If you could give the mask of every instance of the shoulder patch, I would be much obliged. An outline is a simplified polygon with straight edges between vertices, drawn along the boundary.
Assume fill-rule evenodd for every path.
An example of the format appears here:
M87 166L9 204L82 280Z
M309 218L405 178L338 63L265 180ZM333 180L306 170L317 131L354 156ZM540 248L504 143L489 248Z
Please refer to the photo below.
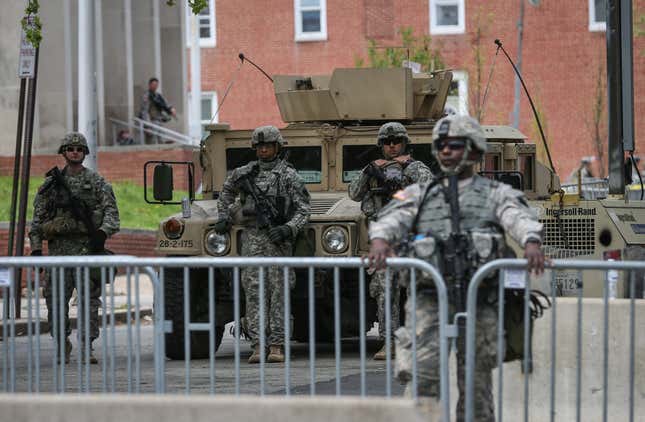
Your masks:
M397 200L402 201L406 200L409 196L409 194L404 190L399 190L393 194L392 198Z

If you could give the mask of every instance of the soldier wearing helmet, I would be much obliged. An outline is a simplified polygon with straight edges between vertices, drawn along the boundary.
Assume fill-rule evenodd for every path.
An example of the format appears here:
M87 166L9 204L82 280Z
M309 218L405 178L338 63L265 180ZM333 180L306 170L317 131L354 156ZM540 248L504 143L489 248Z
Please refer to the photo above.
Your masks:
M507 185L475 174L474 167L486 151L485 134L477 121L467 116L449 116L438 121L433 131L433 153L439 162L443 175L433 182L412 185L396 193L389 205L380 212L377 220L370 225L369 232L371 247L369 256L370 264L377 269L383 267L388 256L394 256L393 246L410 234L412 255L436 266L444 278L448 292L450 320L463 305L465 290L472 275L484 263L502 256L506 253L504 240L506 233L523 247L528 263L528 270L541 274L544 267L544 256L540 249L542 226L528 205L523 193ZM418 394L429 398L430 403L438 406L439 380L439 309L433 282L422 277L418 280L416 311L416 334L405 327L397 330L397 376L408 385L407 392L411 394L411 336L416 335L418 363ZM487 298L477 304L476 325L475 421L494 421L492 385L492 369L496 366L497 305L492 305L496 300L497 287L484 283L478 296ZM465 336L462 328L457 345L458 384L460 395L457 408L457 420L462 421L464 417ZM412 303L406 305L407 321L411 321ZM458 225L450 218L455 207L459 216ZM460 239L462 246L455 246L454 239Z
M47 242L49 255L84 255L105 254L105 240L118 231L120 225L118 209L112 187L97 173L83 166L83 161L89 150L86 139L82 133L73 132L64 136L58 151L64 157L66 164L62 171L55 167L49 171L34 200L33 218L29 235L32 256L42 256L44 243ZM68 337L71 333L71 326L68 315L70 298L76 285L74 271L66 271L64 282L59 281L54 287L50 278L44 290L50 327L53 326L53 309L64 307L64 323L57 326L64 326L65 356L58 358L68 363L71 353L72 345ZM98 363L92 349L92 343L99 335L98 310L100 306L101 286L100 275L91 270L89 290L89 312L90 316L89 333L90 363ZM59 303L61 287L64 293L63 304ZM85 333L80 333L81 343L85 338ZM53 297L54 289L58 293ZM55 299L57 306L52 303Z
M218 218L214 230L223 235L227 234L234 223L244 227L241 242L241 255L246 256L272 257L291 256L297 234L308 221L310 213L310 196L296 170L287 162L280 158L280 150L286 143L275 126L261 126L253 132L251 143L258 159L233 170L224 183L218 204ZM267 344L270 350L261 350L259 339L260 328L259 319L259 274L257 268L242 268L242 282L246 297L246 328L252 342L253 352L248 363L259 363L263 355L270 362L284 362L284 293L282 268L270 267L265 273L264 281L265 313ZM295 273L290 270L291 287L295 282Z
M393 193L411 184L428 180L433 176L430 170L423 162L414 160L409 153L410 139L404 126L397 122L388 122L380 127L377 137L377 145L381 148L382 158L373 161L365 167L357 178L353 180L349 187L349 197L355 201L360 201L362 210L365 214L368 221L374 220L379 210L389 202ZM386 339L385 304L386 276L385 271L377 271L372 274L369 287L370 294L377 302L377 312L379 324L379 336L382 341ZM393 272L390 282L391 298L391 336L399 325L399 314L400 282L405 276L404 272ZM374 356L374 360L385 360L387 352L385 342L382 347Z

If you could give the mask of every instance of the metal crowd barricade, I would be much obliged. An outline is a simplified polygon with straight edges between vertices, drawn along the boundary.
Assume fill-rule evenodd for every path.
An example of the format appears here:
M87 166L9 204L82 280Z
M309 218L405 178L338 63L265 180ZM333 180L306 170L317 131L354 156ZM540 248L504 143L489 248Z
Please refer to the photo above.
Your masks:
M120 392L137 393L142 391L143 380L141 362L141 325L139 284L141 274L149 276L155 296L159 291L156 272L150 267L140 266L135 258L124 256L52 256L48 257L0 257L0 269L4 269L0 287L2 294L2 342L0 349L2 356L2 379L0 391L36 393L47 392L65 393L75 391L81 393L97 392L112 393ZM93 277L97 282L100 273L101 302L98 321L100 335L95 342L102 357L98 366L90 364L90 307L91 271L95 271ZM125 343L117 338L115 314L116 309L114 285L108 290L107 286L113 279L118 267L124 268L127 286L125 302L120 306L125 308L125 333L118 333L126 337ZM70 357L70 362L66 362L65 304L70 303L72 288L77 291L76 334L69 337L77 342ZM16 289L22 287L23 278L26 286L26 318L19 323L26 328L26 336L16 337ZM41 338L41 324L45 315L41 309L44 304L40 294L46 280L50 283L51 297L51 326L45 325L52 337ZM153 360L158 361L163 355L162 344L158 341L163 335L163 324L160 318L155 324ZM161 373L155 372L153 382L155 392L160 389ZM125 345L126 359L117 358L118 350ZM121 377L116 376L119 364L128 368ZM93 382L92 376L100 372L100 383ZM156 370L159 366L156 361L152 369ZM154 313L154 317L162 317L160 313ZM72 384L75 379L77 387ZM156 296L154 302L159 303Z
M467 299L466 356L466 422L475 420L474 412L475 352L477 299L478 289L483 281L495 271L499 271L497 349L498 384L497 393L497 420L503 421L503 372L504 346L504 269L525 270L528 262L524 259L501 259L489 263L481 267L474 275L469 285ZM635 379L635 270L645 270L645 261L603 261L556 260L545 266L550 269L599 270L603 271L616 270L629 272L629 380L629 421L634 421ZM557 374L556 369L556 340L557 308L555 271L551 271L551 287L550 296L552 303L550 334L550 366L549 416L551 421L556 420L557 412L555 403L556 399ZM608 283L605 277L603 304L603 346L602 405L602 421L608 421L609 333L609 306ZM582 335L583 313L583 288L579 288L577 299L576 358L576 421L582 420L581 411L582 359L583 347ZM530 338L530 318L529 307L531 286L528 274L524 270L524 356L529 356ZM529 421L529 359L524 358L523 362L524 382L524 421Z
M71 374L73 365L57 365L57 358L64 356L63 306L55 306L53 330L59 344L45 361L40 357L44 350L39 325L32 322L41 320L40 307L41 268L51 270L54 296L65 300L61 282L71 272L79 297L78 329L85 337L83 350L76 348L77 362L75 375L79 392L118 392L121 387L115 373L118 363L125 364L128 393L150 392L165 393L167 389L168 367L176 372L178 365L165 361L165 334L173 331L164 314L164 284L167 272L172 269L181 271L183 276L184 324L184 393L189 394L194 391L192 372L196 370L191 359L191 332L208 332L209 338L208 376L201 370L197 382L207 380L208 392L217 393L216 378L215 327L219 325L216 319L216 269L231 269L234 310L234 370L221 375L222 382L228 381L236 394L241 394L240 333L241 269L259 268L260 326L264 326L267 311L264 305L266 275L269 267L282 267L284 293L290 292L288 271L292 268L307 269L309 342L308 349L308 369L292 360L290 324L285 322L284 394L292 394L292 373L309 371L309 394L316 395L316 308L315 269L333 270L334 383L336 396L341 394L341 379L343 375L341 339L341 269L356 270L358 274L360 329L360 396L367 396L366 341L366 264L359 258L139 258L124 256L78 256L70 257L52 256L48 257L0 258L0 267L8 268L12 282L4 289L2 362L3 368L1 385L4 392L42 392L42 370L45 364L53 379L54 391L62 393L69 390L65 377ZM416 305L417 275L421 274L432 279L438 296L439 312L441 395L444 416L449 417L448 339L447 335L448 313L446 286L437 270L424 261L406 258L388 259L385 291L386 331L385 396L392 396L393 362L391 352L391 269L405 268L410 270L409 300ZM99 390L91 381L91 368L87 358L89 354L88 330L82 329L89 326L89 297L90 269L100 268L102 293L100 350L101 384ZM154 327L153 331L154 389L149 391L149 374L142 374L141 325L139 295L139 274L147 274L154 287ZM106 287L117 267L124 268L127 279L126 324L119 336L125 337L126 357L120 356L114 318L114 287L108 295ZM191 321L190 299L191 269L207 269L208 290L200 293L208 296L208 320L204 322ZM15 335L14 302L17 272L21 269L27 274L28 336L18 341ZM259 375L260 394L266 394L265 357L262 353L260 366L249 366L247 370ZM416 397L417 374L416 361L416 336L412 335L412 395ZM16 366L16 343L29 353L21 368ZM290 295L285 294L284 319L289 322L291 312ZM262 347L266 345L266 334L260 329L259 342ZM23 377L28 372L26 381L22 379L22 388L16 387L16 376ZM408 325L416 333L416 311ZM131 295L132 286L136 294Z
M240 270L244 268L259 268L259 325L264 327L266 314L263 298L265 294L266 269L270 267L283 267L283 288L286 294L289 290L288 268L307 268L309 342L309 378L310 395L316 394L316 349L314 269L333 269L333 275L335 382L335 393L341 395L340 290L340 268L354 268L359 274L360 342L360 386L361 396L366 396L366 334L365 307L366 295L364 262L359 258L267 258L246 257L242 258L177 258L143 259L142 264L160 268L159 276L160 298L164 297L165 272L170 268L183 269L184 289L184 339L189 339L191 332L209 331L211 346L209 373L210 393L215 392L215 356L213 352L213 329L217 324L215 317L214 269L233 269L234 319L234 362L235 394L241 393L240 343ZM440 275L435 268L420 260L405 258L388 259L388 268L407 268L411 270L410 299L416 304L416 282L417 272L426 272L433 280L437 291L440 310L440 343L441 398L445 406L444 414L449 416L448 342L445 330L448 312L446 288ZM190 322L189 302L190 269L208 268L209 321L205 323ZM385 297L386 325L386 396L391 396L392 372L392 358L390 350L391 333L389 271L386 277ZM285 336L284 390L286 395L290 394L292 367L289 324L285 323ZM191 385L190 341L185 341L185 393L190 395ZM260 357L259 372L260 395L266 394L265 357L263 353ZM290 312L289 293L285 295L284 319L289 322ZM417 370L414 357L412 394L416 397ZM258 342L262 351L266 345L265 331L260 330ZM416 316L413 311L413 319L410 323L414 333ZM416 337L412 336L413 350L415 354ZM161 373L166 362L161 358ZM163 312L164 306L159 306L157 310ZM162 391L167 391L164 384Z

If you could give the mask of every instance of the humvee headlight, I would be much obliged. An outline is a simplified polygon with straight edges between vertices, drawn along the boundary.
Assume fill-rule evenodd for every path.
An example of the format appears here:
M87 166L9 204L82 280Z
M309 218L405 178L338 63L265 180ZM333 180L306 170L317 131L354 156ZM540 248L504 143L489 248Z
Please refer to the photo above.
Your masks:
M214 231L207 232L205 239L205 249L210 255L219 256L226 254L228 252L230 245L230 238L228 234L220 234Z
M326 229L323 234L322 239L322 244L325 250L329 253L342 253L347 249L348 245L348 239L349 237L347 232L344 228L337 226L333 226Z
M178 239L182 234L184 229L184 225L182 221L176 218L171 218L163 223L163 231L165 235L168 239Z

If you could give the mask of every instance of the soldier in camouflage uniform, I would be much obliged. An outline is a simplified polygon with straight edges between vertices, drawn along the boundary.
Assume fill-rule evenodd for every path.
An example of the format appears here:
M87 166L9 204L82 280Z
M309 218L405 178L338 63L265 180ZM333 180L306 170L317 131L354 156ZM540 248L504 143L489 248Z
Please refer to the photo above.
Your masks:
M273 126L261 126L253 132L251 144L255 150L258 159L234 170L226 179L218 203L218 219L214 229L219 233L228 233L233 222L245 226L241 242L243 256L266 257L278 257L291 256L296 235L308 221L310 212L310 199L309 194L295 169L287 162L280 158L279 153L285 142L277 128ZM283 270L277 267L271 267L265 270L264 285L266 333L269 347L268 362L284 362L284 303ZM246 309L247 333L250 337L254 351L248 363L259 363L261 354L259 339L259 270L255 268L242 268L242 282L246 297ZM295 273L290 269L291 287L295 282ZM240 202L235 201L239 194Z
M34 199L33 218L29 235L32 252L32 256L42 256L43 241L47 241L49 256L100 254L104 252L106 239L118 231L120 224L116 200L111 186L97 173L84 167L82 163L89 151L85 137L81 133L72 132L65 136L58 152L63 155L66 165L62 172L62 177L69 191L59 185L57 181L49 174ZM72 346L68 337L72 333L69 318L69 301L76 285L75 270L66 269L64 283L58 282L56 286L56 298L53 297L53 282L58 278L50 274L44 290L48 312L49 326L53 327L53 299L59 309L60 286L64 286L64 301L65 361L69 361ZM100 306L101 286L100 276L90 271L89 311L90 315L89 338L92 343L99 335L98 310ZM80 210L79 204L82 200L87 206L95 231L92 235L85 224L73 215L72 206ZM90 344L90 363L97 363L97 359L93 355ZM78 333L82 342L85 338L85 333ZM79 303L84 303L82 298L86 293L79 297Z
M373 221L376 217L379 210L389 202L393 193L413 183L419 183L430 179L432 174L429 168L422 162L414 160L408 152L410 141L405 127L397 122L390 122L380 126L377 141L382 150L383 157L368 164L357 178L353 180L349 187L349 198L361 202L361 208L369 221ZM386 271L377 271L372 274L369 286L370 296L377 300L377 310L379 326L379 337L383 342L386 336L385 305ZM400 291L402 286L399 280L403 280L405 276L405 271L391 271L390 276L391 322L391 333L394 333L399 326ZM374 356L374 360L386 360L386 343Z
M445 175L437 183L414 185L396 193L388 206L382 210L377 221L371 224L369 232L371 241L370 260L372 265L378 268L384 266L386 257L394 255L391 246L408 234L416 236L411 248L417 257L427 260L440 269L448 287L450 322L459 306L456 302L455 287L460 282L445 268L449 261L443 253L452 231L451 212L448 199L451 194L447 188L451 183L458 194L460 229L467 239L468 277L482 264L498 257L504 248L504 234L508 234L524 248L529 270L541 273L544 267L544 257L540 249L542 226L530 208L523 194L507 185L476 175L473 167L486 151L485 135L477 120L464 116L449 116L439 121L433 131L433 153L437 158ZM495 305L497 288L484 284L478 296L476 323L476 356L474 421L495 421L492 389L492 370L496 364L497 305ZM428 281L418 286L416 309L418 376L418 395L437 399L439 392L439 330L438 303L432 282ZM399 378L404 382L411 382L411 334L406 326L397 331L397 369ZM460 395L457 408L457 421L464 421L465 357L465 333L461 330L457 345L458 385ZM409 318L414 308L413 303L407 302L406 311ZM486 245L499 244L498 250L486 250ZM462 280L463 296L468 280ZM409 384L406 392L411 393Z

